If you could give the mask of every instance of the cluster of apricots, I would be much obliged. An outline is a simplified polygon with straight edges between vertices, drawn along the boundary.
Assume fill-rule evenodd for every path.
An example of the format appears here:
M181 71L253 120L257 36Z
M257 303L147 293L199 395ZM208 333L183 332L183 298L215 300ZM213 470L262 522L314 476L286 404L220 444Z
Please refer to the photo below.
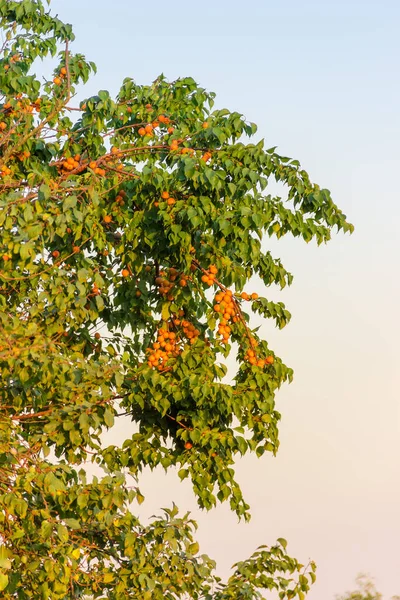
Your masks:
M177 151L179 147L179 143L180 143L178 139L173 139L169 147L171 151Z
M178 318L173 318L173 322L176 327L181 327L184 334L189 341L190 344L194 344L201 332L191 323L185 319L182 320Z
M257 353L255 348L258 346L257 342L252 337L251 342L252 347L247 350L244 357L245 361L251 365L256 366L263 369L266 365L270 365L274 363L274 358L271 354L264 359L257 357Z
M123 206L125 205L126 193L124 190L120 190L115 198L115 204L118 206Z
M183 348L183 341L182 336L186 337L190 344L194 344L201 333L194 325L184 318L184 311L181 309L178 314L172 317L166 325L158 330L156 340L152 345L146 349L147 359L148 366L156 368L160 371L164 371L167 369L166 364L169 359L178 357L181 353Z
M98 165L96 161L91 161L88 166L89 166L90 169L92 169L94 173L100 176L105 176L106 172L105 169L98 167Z
M232 320L233 324L238 321L237 310L233 296L233 293L229 290L218 292L215 297L214 311L220 315L220 321L218 327L218 333L222 338L223 343L228 343L231 333L231 328L229 324Z
M0 177L7 176L11 174L11 169L8 167L4 165L0 166Z
M59 70L59 75L54 77L53 82L56 85L60 85L67 74L67 70L66 67L61 67L60 72Z
M212 155L211 152L207 151L202 155L201 160L204 160L202 161L206 162L211 159Z
M176 203L176 199L172 197L168 191L163 191L161 194L161 199L164 201L166 201L168 206L172 206ZM157 201L154 203L156 207L157 206L160 204Z
M22 57L20 54L14 54L16 55L12 55L9 59L10 63L15 63L21 61ZM7 65L4 65L4 69L6 72L9 68L9 65L5 64Z
M93 283L91 291L91 295L94 296L100 295L101 293L101 292L96 283Z
M57 162L57 168L63 173L79 168L79 173L88 167L90 169L97 175L104 177L106 174L106 170L98 165L103 162L115 167L120 172L123 168L123 164L115 164L115 159L120 158L121 152L116 147L112 147L110 153L103 156L96 160L85 159L86 161L81 159L81 155L77 154L73 157L64 158ZM116 198L117 204L123 205L123 193L120 193Z
M14 116L18 111L32 113L34 110L39 111L41 107L41 98L38 98L34 101L32 103L28 97L23 97L22 93L20 93L15 96L16 103L12 104L9 100L4 104L2 108L4 113L8 116Z
M180 339L175 332L160 328L158 331L157 340L153 343L151 348L147 348L146 352L148 355L147 362L148 366L157 368L159 371L165 370L165 364L170 358L179 356L181 350L179 345Z
M71 171L79 167L80 165L80 160L81 158L79 154L77 154L73 157L68 157L61 161L58 165L58 167L64 171Z
M170 301L172 301L174 298L171 293L175 285L179 285L181 287L187 287L188 280L186 276L173 267L170 267L167 272L162 270L156 278L155 282L158 287L159 293Z
M28 113L32 113L35 108L39 112L41 104L41 100L39 97L36 101L32 102L27 98L23 98L21 93L15 96L16 103L12 104L9 100L3 105L1 109L6 119L15 117L16 115L24 112ZM7 128L13 125L4 120L0 121L0 135L2 132L6 133ZM25 151L17 157L21 160L28 157ZM9 175L8 169L3 167L3 175Z
M258 298L258 294L256 293L249 294L245 292L242 292L240 295L241 299L247 301L253 300L257 300Z
M22 161L30 157L31 154L29 150L25 150L19 154L17 155L18 159Z
M214 265L210 265L208 269L206 270L205 271L201 277L201 281L207 285L210 286L214 284L215 282L218 271L217 267Z
M195 152L195 150L193 148L187 147L185 147L181 149L181 154L189 154L191 157Z
M139 128L138 131L139 136L144 137L153 137L155 132L154 130L160 127L160 123L166 126L170 124L171 120L167 117L163 115L159 115L155 120ZM169 134L173 133L174 128L171 126L166 129Z

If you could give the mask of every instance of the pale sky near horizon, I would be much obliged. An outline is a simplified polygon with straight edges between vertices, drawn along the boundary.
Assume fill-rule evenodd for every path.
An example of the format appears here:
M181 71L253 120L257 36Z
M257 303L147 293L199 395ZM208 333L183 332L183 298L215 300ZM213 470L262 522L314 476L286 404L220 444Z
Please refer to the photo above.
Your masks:
M277 457L245 458L237 463L237 473L253 515L250 524L240 524L225 504L209 513L198 512L189 483L180 484L173 473L144 475L141 488L147 497L140 514L149 516L174 500L183 512L190 509L199 524L198 537L202 550L217 560L219 574L227 576L231 564L248 556L260 543L272 544L280 535L288 540L290 553L305 562L311 557L318 563L317 582L307 599L328 600L352 587L358 571L372 574L385 600L400 592L400 417L399 320L400 204L400 78L400 4L394 0L287 0L281 3L268 0L198 2L177 0L147 2L91 0L52 0L52 10L73 26L77 38L71 50L81 52L98 65L98 74L89 82L85 97L105 88L115 94L126 75L148 84L162 71L169 79L189 75L217 94L216 105L238 111L259 125L259 136L284 155L299 159L314 181L331 190L333 197L357 228L353 236L339 234L324 248L290 239L266 243L296 277L290 290L266 290L263 294L284 301L294 317L286 330L276 331L268 322L261 327L273 347L295 371L294 383L277 394L277 408L282 413L281 446ZM122 432L111 432L107 439L118 442ZM257 282L253 290L263 292Z

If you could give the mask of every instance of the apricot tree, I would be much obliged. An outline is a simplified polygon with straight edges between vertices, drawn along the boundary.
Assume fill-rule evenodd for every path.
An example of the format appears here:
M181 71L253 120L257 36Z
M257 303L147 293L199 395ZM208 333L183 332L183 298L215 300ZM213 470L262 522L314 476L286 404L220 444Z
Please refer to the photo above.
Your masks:
M315 578L313 562L305 568L287 554L283 538L270 548L260 547L250 559L236 565L232 577L224 585L214 573L214 563L200 551L193 537L194 524L187 515L180 518L175 507L145 526L134 515L135 502L143 501L137 482L142 468L177 467L180 479L190 478L200 507L208 509L226 500L239 517L249 519L249 510L233 470L234 458L247 452L277 453L279 412L275 409L274 393L293 373L251 326L250 313L258 313L284 327L291 316L284 305L256 295L247 285L254 274L267 286L291 284L292 277L280 262L261 246L263 237L290 234L320 243L329 240L333 228L349 231L353 228L332 201L329 192L312 183L300 164L264 147L264 142L245 143L242 138L255 135L256 127L240 114L213 108L214 97L189 78L168 82L163 76L147 87L125 78L115 100L105 90L78 103L76 86L86 82L96 66L69 48L74 38L71 27L50 14L40 0L5 1L0 4L0 24L5 37L0 56L0 353L1 379L0 434L0 588L3 598L196 598L200 599L261 598L264 590L275 590L279 598L302 598ZM100 434L123 415L132 419L132 433L118 445L103 446ZM40 81L35 74L35 59L54 56L55 68L50 81ZM266 193L269 177L287 186L286 201ZM91 459L105 476L89 479L82 467ZM226 378L226 358L233 354L238 368L230 383Z

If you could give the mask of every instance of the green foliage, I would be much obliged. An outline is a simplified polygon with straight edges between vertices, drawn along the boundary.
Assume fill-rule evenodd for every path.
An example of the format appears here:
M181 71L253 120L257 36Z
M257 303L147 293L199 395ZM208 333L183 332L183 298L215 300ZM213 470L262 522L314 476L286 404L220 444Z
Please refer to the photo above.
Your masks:
M147 87L126 78L115 101L105 90L75 105L76 84L85 83L96 66L70 50L72 29L47 12L40 0L0 3L0 26L6 37L0 56L0 366L2 375L0 417L0 585L4 598L60 598L85 596L115 598L262 598L262 590L275 590L280 598L302 598L315 578L313 562L305 569L286 554L285 540L239 564L226 585L214 577L212 560L198 553L193 521L170 509L145 528L133 514L132 503L144 501L136 482L144 467L178 467L181 480L189 476L200 507L208 509L226 500L240 518L249 519L249 508L236 481L233 466L237 454L277 452L279 412L275 409L275 392L293 373L251 327L250 314L256 312L284 327L291 317L283 304L242 291L254 274L266 284L284 287L293 280L280 261L262 249L262 237L291 234L319 244L330 239L332 229L352 231L352 227L326 191L313 184L298 162L278 155L274 149L242 141L257 130L238 113L214 109L214 97L189 77L169 83L163 76ZM100 436L123 414L131 417L133 434L118 445L102 447ZM49 55L57 58L52 81L41 83L34 73L34 60ZM90 459L104 470L104 477L87 482L81 466ZM227 359L236 343L238 368L231 384L224 381ZM287 201L266 193L270 177L287 186Z
M383 597L381 593L378 592L374 583L372 579L367 575L363 574L359 574L356 579L357 588L358 589L352 592L348 592L342 595L336 597L337 600L382 600ZM393 596L390 600L399 600L400 596Z
M366 575L360 574L356 580L358 590L351 592L349 592L341 596L337 596L337 600L382 600L382 596L377 590L372 580ZM395 598L391 599L395 600Z

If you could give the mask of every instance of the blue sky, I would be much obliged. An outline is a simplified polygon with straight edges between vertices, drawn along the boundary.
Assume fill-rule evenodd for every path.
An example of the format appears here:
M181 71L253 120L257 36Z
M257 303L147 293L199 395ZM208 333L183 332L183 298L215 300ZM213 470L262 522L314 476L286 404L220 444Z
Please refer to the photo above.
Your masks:
M181 1L137 3L130 0L100 1L53 0L52 9L64 20L73 23L77 39L72 48L98 63L98 73L85 90L85 97L105 88L115 94L123 78L129 75L141 83L150 83L161 71L169 78L190 75L205 87L217 93L217 105L240 111L259 125L259 135L285 155L299 159L315 181L331 190L335 199L357 228L353 236L338 236L327 246L319 249L291 239L267 243L295 275L293 287L283 293L271 291L273 297L285 300L294 317L288 328L279 333L266 324L262 326L272 345L295 370L295 382L278 395L278 409L282 412L281 447L278 458L246 459L237 464L239 476L254 511L250 525L239 525L225 506L206 515L198 512L189 487L178 483L173 475L144 476L143 487L148 499L141 513L148 515L174 499L183 510L191 509L200 524L201 549L217 559L222 576L228 573L229 565L251 553L256 546L284 535L289 541L289 549L304 560L312 556L319 564L318 581L309 600L328 599L350 587L356 574L363 569L374 575L386 598L400 592L399 519L400 430L398 357L400 286L398 277L400 253L400 203L399 192L400 154L399 1L298 1L272 2L268 0L197 2Z

